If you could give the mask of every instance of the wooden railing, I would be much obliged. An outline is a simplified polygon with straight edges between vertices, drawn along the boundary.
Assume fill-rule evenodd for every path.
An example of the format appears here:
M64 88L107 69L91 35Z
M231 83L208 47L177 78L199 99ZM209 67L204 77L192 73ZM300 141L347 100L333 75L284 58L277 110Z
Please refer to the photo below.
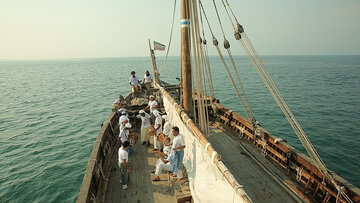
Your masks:
M105 197L106 188L108 184L108 179L110 172L111 168L111 161L114 153L118 147L117 137L118 131L117 124L118 126L118 117L116 116L116 112L113 112L108 119L102 126L98 136L95 142L85 173L78 197L77 202L103 202Z
M306 196L309 201L324 201L335 202L338 194L337 189L331 183L329 180L323 180L323 176L320 171L316 168L311 159L294 148L285 142L276 140L282 140L263 131L261 136L255 138L254 134L254 129L251 123L238 114L232 111L220 104L216 104L218 110L215 118L223 124L239 134L252 143L260 150L264 152L275 162L285 169L293 178L298 177L298 181L302 184L303 188L297 188L299 195ZM333 175L336 182L345 188L345 193L351 198L353 202L360 202L360 189L345 180L338 175L331 171L330 171ZM346 202L340 195L338 201L342 202Z

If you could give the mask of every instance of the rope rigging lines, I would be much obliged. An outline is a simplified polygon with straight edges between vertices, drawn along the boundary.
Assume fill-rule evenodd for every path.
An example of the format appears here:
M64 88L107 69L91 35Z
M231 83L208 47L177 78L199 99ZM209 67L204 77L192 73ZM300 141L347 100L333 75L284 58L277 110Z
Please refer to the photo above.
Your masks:
M237 79L239 84L244 98L246 102L246 106L236 84L230 71L223 55L222 54L218 45L218 42L213 32L203 6L200 0L199 1L199 2L201 9L203 13L209 29L211 33L213 39L213 43L222 61L230 80L243 108L244 111L249 121L255 122L255 118L246 95L245 89L242 84L239 73L238 72L233 58L230 49L230 45L226 39L225 34L226 33L222 32L223 33L224 41L224 46L227 51L232 65L236 74ZM219 15L217 9L216 10L217 16L222 30L223 32L223 30ZM214 1L213 2L216 9L216 5Z
M336 183L332 176L328 171L324 163L315 149L307 136L290 109L269 73L248 37L244 31L243 27L239 23L227 0L225 5L224 0L222 0L222 3L229 19L234 30L234 34L235 38L239 43L243 49L262 80L272 96L289 122L295 133L298 137L305 149L308 153L310 157L314 160L316 167L320 170L324 177L327 177L330 181L335 186L338 191L347 201L352 202L342 190L340 186ZM236 23L236 28L228 11L228 10L229 9ZM215 9L216 7L214 0L213 0ZM218 15L219 22L220 19Z
M173 14L172 19L172 24L170 34L169 40L168 44L165 58L163 63L161 67L157 72L157 74L161 73L164 69L166 65L169 52L169 51L171 44L173 32L174 20L175 20L176 6L176 2L178 1L174 0Z

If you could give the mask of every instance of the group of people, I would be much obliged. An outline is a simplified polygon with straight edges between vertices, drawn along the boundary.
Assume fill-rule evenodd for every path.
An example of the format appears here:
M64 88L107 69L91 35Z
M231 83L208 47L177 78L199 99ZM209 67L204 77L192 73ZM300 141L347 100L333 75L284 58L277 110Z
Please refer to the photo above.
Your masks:
M145 73L144 77L141 83L136 75L136 72L134 71L131 72L131 75L129 81L131 87L132 93L132 97L134 98L136 97L136 93L142 91L141 84L146 85L145 86L145 91L151 87L153 83L153 78L150 74L148 70L146 70Z
M155 169L150 172L155 173L156 177L152 181L159 181L161 171L164 170L171 171L173 177L177 179L177 181L181 181L183 177L182 170L182 162L184 154L185 142L183 135L180 135L179 128L175 126L173 127L170 122L167 115L161 115L158 109L159 106L153 95L150 95L148 105L137 113L140 113L135 117L141 120L141 134L140 138L142 145L150 146L150 140L152 136L148 135L154 134L153 138L154 142L153 143L155 154L159 159L157 161L155 165ZM120 170L122 186L124 190L128 188L129 175L131 171L128 161L133 150L130 144L129 139L131 132L132 125L130 124L130 120L128 116L128 112L126 109L127 104L123 97L120 96L113 104L117 111L120 117L119 118L120 131L118 140L121 145L118 152L118 163ZM160 135L165 136L163 143L157 139ZM145 111L149 109L149 114Z

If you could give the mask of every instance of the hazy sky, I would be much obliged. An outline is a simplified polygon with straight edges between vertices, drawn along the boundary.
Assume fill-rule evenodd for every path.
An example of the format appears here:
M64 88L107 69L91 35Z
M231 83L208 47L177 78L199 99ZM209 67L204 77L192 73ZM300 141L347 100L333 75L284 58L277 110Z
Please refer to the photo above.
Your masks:
M52 58L115 57L140 56L149 56L147 38L167 44L170 32L173 4L173 0L79 0L0 0L0 59L29 59ZM241 23L244 27L258 52L263 55L298 55L349 54L360 53L360 0L306 0L302 1L288 0L228 0ZM233 31L226 16L220 0L216 0L223 23L234 55L243 55L243 51L233 38ZM178 7L176 15L173 40L170 55L179 55L180 45L179 33L180 29L180 0L177 0ZM220 29L211 0L202 0L208 15L217 38L221 40ZM211 46L209 54L215 54L215 50ZM159 52L159 56L165 53Z

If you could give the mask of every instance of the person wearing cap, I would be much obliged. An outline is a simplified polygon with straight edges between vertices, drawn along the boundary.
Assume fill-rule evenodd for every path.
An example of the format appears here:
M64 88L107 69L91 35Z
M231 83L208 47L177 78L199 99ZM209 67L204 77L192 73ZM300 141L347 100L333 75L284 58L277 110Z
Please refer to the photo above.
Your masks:
M158 140L157 139L158 134L162 132L162 118L158 110L154 110L153 112L153 116L154 115L156 119L155 118L154 129L155 127L154 134L155 132L154 141L154 151L159 150L161 150L162 146L162 143Z
M141 89L140 83L136 75L134 74L136 74L135 71L132 71L131 74L129 81L130 85L132 89L132 97L135 98L135 93L142 90Z
M148 105L142 110L150 109L150 113L151 113L159 107L158 103L155 101L157 100L155 100L153 95L151 95L149 96L149 100Z
M153 178L153 181L160 181L160 175L162 171L162 170L171 171L172 167L172 163L174 154L169 152L167 154L164 150L164 153L160 152L162 151L158 151L154 154L159 158L155 164L155 169L151 171L151 173L155 173L156 176L154 180ZM166 138L164 143L166 146L171 145L170 142L170 138Z
M164 125L163 129L163 133L168 137L169 137L171 141L173 140L172 129L172 125L169 121L169 119L168 115L163 115L162 117L165 122Z
M149 102L147 106L148 107L146 107L142 110L150 109L150 124L153 125L154 125L155 119L155 115L154 117L153 112L155 109L156 111L159 106L155 99L154 100L154 96L152 95L150 95L149 98Z
M125 120L120 124L119 131L119 136L121 132L122 132L125 127L125 126L129 121L130 120Z
M129 129L133 126L129 123L126 123L123 130L120 132L119 137L118 139L121 145L123 145L125 141L129 141L129 137L130 133ZM127 147L126 151L127 151L129 156L131 155L132 151L132 147L130 146L128 147Z
M120 171L120 175L121 179L122 189L124 190L128 189L129 176L131 170L128 164L128 160L129 156L127 150L128 147L130 147L130 143L129 141L125 141L118 151L118 164Z
M148 130L150 126L150 115L145 112L144 110L140 110L139 113L136 117L141 119L141 141L144 146L147 142L147 146L149 146L150 145L148 133Z
M120 113L122 114L119 119L119 123L122 123L126 120L130 121L129 120L129 119L127 115L127 113L125 110Z

